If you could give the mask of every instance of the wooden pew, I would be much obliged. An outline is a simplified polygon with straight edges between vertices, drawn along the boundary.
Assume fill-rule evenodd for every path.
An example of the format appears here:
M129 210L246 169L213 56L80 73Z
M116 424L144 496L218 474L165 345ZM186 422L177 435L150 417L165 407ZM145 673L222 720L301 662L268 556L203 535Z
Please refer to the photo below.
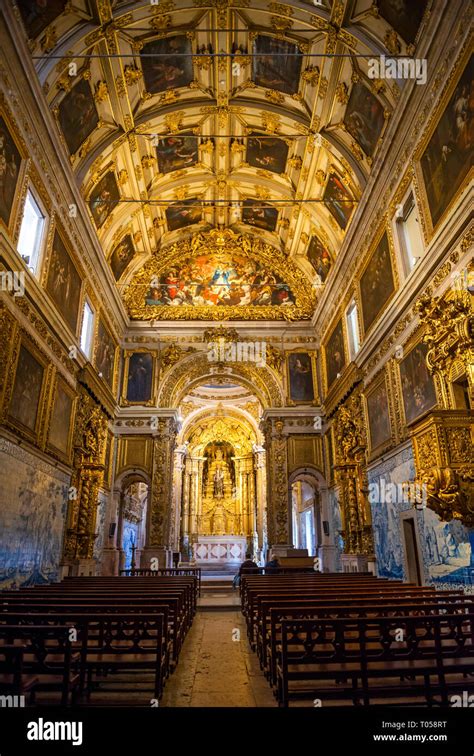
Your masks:
M5 623L0 625L0 647L16 645L22 649L22 673L37 679L32 686L30 692L30 700L33 704L37 691L46 691L50 693L60 693L60 705L68 705L74 703L78 692L80 681L80 654L73 651L69 634L70 627L54 625L44 625L28 624L16 625L12 623Z
M374 700L389 700L393 703L415 702L427 705L449 705L448 694L473 689L474 681L472 676L474 652L473 633L474 614L470 612L455 614L353 618L281 620L281 648L278 655L277 669L278 701L281 706L288 706L290 700L305 699L337 700L365 706L374 705Z

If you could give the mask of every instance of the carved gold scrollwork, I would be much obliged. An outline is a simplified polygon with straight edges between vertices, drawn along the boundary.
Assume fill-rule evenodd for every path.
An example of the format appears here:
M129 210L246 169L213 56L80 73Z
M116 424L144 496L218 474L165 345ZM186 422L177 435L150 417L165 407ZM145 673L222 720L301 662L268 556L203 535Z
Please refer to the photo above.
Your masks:
M74 429L74 470L71 482L71 495L64 549L65 560L84 559L91 559L93 555L98 497L104 479L107 426L107 419L101 408L83 388L80 394Z

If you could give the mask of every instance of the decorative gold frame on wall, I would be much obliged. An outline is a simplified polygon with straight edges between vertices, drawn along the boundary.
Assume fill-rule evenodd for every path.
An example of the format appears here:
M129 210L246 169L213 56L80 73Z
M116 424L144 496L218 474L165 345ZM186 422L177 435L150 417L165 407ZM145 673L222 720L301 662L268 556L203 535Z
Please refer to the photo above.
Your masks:
M392 300L396 295L399 289L400 284L396 257L391 226L386 216L379 227L368 249L363 262L355 277L355 297L357 305L359 318L359 330L361 334L361 344L380 319ZM392 268L392 273L394 285L394 289L379 311L367 330L365 329L362 305L361 282L362 277L367 269L376 250L386 232L389 252Z
M54 209L50 216L48 235L44 250L43 260L41 268L40 283L41 287L65 328L71 329L67 322L49 293L47 289L47 281L51 259L54 237L57 230L67 252L76 270L81 281L76 328L72 332L76 340L79 338L82 322L85 297L85 281L87 277L81 264L78 259L64 227Z
M137 348L132 350L123 350L123 365L122 382L120 398L120 404L123 406L133 406L137 407L141 406L150 407L156 406L157 402L159 369L158 368L158 353L148 348ZM131 356L137 353L146 354L150 354L152 357L151 395L149 400L145 402L135 401L131 401L127 399L127 391L129 372L129 364Z
M443 389L437 376L432 376L437 402L431 408L412 420L409 427L407 421L402 386L400 367L405 358L423 341L423 332L421 328L415 331L402 346L403 348L403 355L402 359L396 361L396 369L392 371L392 375L394 375L396 382L395 390L398 396L398 400L400 416L400 420L402 424L402 437L406 437L414 423L418 423L422 418L427 416L431 412L437 409L442 409L445 405L443 398Z
M317 358L316 351L313 351L297 348L285 352L285 372L286 384L287 406L298 406L302 405L311 406L319 406L320 402L317 378ZM295 400L291 398L290 389L290 382L289 363L290 355L295 353L305 354L310 357L312 373L313 392L314 396L313 400Z
M472 167L434 227L433 224L421 164L421 160L432 136L437 127L451 97L472 54L471 43L473 37L468 37L465 44L465 48L458 59L447 80L437 104L428 120L425 130L417 147L414 152L415 177L420 197L420 205L424 230L426 226L426 241L430 242L435 233L441 226L461 195L466 189L474 176L474 168Z
M337 326L339 319L342 323L343 344L345 361L343 372L344 372L351 361L348 346L347 330L346 329L345 316L339 309L333 318L329 327L328 328L321 346L321 374L324 397L326 397L331 389L333 388L339 379L337 377L329 387L327 376L327 356L326 351L329 340Z
M56 373L56 379L53 384L53 389L51 399L48 410L48 416L46 450L52 456L58 459L68 465L72 463L72 443L78 398L76 393L66 381L62 377L59 373ZM71 407L71 413L69 419L69 423L67 447L66 453L56 448L49 440L50 427L54 408L56 392L59 384L65 393L69 395L72 400Z
M35 343L24 329L20 328L17 332L17 339L11 355L10 372L12 379L8 386L8 395L4 396L5 418L5 423L15 434L39 447L44 449L49 414L49 407L51 399L51 386L53 378L54 369L48 357ZM29 429L16 419L9 412L13 394L20 352L22 345L43 368L43 374L42 383L38 400L36 421L34 430Z
M250 234L238 234L229 229L224 231L214 228L207 232L200 232L160 249L133 277L124 295L124 300L131 318L142 320L281 320L292 321L310 319L314 311L316 296L306 275L279 250L262 239ZM200 254L221 253L225 250L227 254L234 252L256 261L278 274L291 290L295 298L295 304L282 306L276 305L221 305L182 305L178 307L163 305L150 306L145 304L145 298L153 277L158 277L172 264L182 265L183 259L195 257Z
M113 221L114 216L114 212L120 205L122 198L121 185L117 177L117 168L115 160L111 160L107 165L100 169L100 173L94 176L86 193L84 193L84 201L86 205L89 218L98 238L100 238L100 235L109 228ZM91 210L90 207L91 195L94 189L105 176L108 172L113 172L116 183L119 193L119 199L117 204L107 217L100 228L97 225Z
M15 230L20 218L20 210L22 206L22 197L26 195L28 166L31 160L28 156L26 145L24 141L20 136L16 127L16 122L10 113L10 109L6 107L2 96L0 96L0 115L4 120L10 135L20 155L20 163L13 201L8 222L8 225L0 218L0 224L6 231L10 238L14 241Z
M104 315L104 311L98 308L95 313L95 317L93 339L93 345L90 362L100 382L107 390L111 392L114 398L116 398L120 364L118 340L114 332L110 327L108 321ZM99 377L99 372L96 366L96 359L99 342L98 336L99 326L101 322L111 339L115 343L114 352L114 360L112 370L112 385L109 385L104 378Z
M394 445L395 439L393 410L391 404L391 400L389 388L389 382L387 372L384 367L379 373L364 390L362 394L365 418L366 418L367 436L368 442L369 462L379 457ZM369 397L384 384L387 403L387 409L389 421L390 437L374 447L372 441L368 403Z

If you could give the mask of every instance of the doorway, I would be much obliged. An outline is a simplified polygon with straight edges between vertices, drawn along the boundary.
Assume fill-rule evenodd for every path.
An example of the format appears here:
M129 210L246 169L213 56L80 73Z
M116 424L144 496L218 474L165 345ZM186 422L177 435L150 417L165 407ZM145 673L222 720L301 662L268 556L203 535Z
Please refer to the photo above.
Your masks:
M408 582L418 585L422 585L422 577L421 573L416 530L415 518L412 516L404 517L402 521L406 563L406 571Z

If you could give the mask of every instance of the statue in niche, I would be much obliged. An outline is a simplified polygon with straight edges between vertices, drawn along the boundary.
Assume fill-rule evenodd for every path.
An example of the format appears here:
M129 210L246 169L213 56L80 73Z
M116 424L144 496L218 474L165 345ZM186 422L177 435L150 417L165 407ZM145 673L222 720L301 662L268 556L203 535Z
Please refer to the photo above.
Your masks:
M213 494L215 498L224 498L224 472L221 466L218 466L215 471L213 481L214 486L213 487Z

